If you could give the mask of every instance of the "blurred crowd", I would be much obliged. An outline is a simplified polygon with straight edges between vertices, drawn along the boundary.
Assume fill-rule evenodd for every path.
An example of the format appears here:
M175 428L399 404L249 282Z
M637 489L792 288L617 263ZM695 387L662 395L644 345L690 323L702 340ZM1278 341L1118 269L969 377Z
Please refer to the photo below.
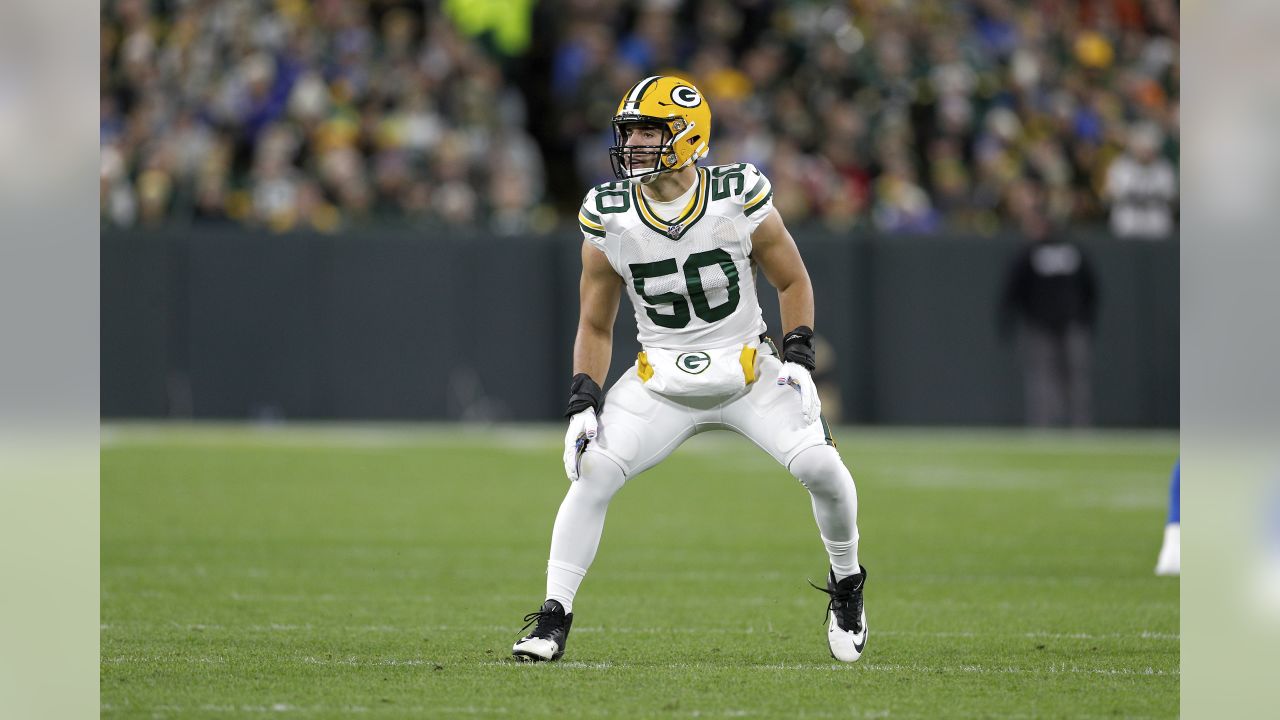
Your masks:
M350 0L111 0L103 9L101 56L101 206L107 221L121 225L191 219L244 221L280 230L308 227L327 231L387 214L430 219L453 225L474 225L483 220L502 232L521 232L543 197L543 155L524 128L526 108L522 95L506 81L497 58L462 35L440 9L417 2L357 2Z
M849 0L842 2L747 0L542 0L107 0L102 13L101 208L107 224L232 220L286 230L303 226L327 231L389 216L510 233L544 232L573 213L587 186L612 178L608 161L609 121L622 94L640 78L663 72L694 80L711 102L714 123L710 163L753 161L773 179L775 204L788 222L899 232L993 232L1015 223L1041 188L1052 220L1061 223L1106 225L1122 236L1164 237L1176 228L1179 79L1177 0Z

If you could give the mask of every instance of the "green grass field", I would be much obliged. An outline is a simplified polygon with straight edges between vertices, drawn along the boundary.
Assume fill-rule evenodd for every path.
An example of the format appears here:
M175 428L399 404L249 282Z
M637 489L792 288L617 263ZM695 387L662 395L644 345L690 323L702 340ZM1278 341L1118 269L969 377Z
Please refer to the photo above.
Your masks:
M519 665L508 654L525 615L541 603L550 524L568 483L561 474L559 427L470 430L441 426L245 427L106 425L101 462L101 700L106 718L353 717L638 718L739 717L760 718L1175 717L1180 694L1178 582L1152 576L1163 524L1168 472L1178 450L1174 435L1036 435L1008 432L896 431L838 428L835 435L858 484L870 638L865 656L854 666L831 661L825 643L825 596L807 587L806 577L821 583L827 565L803 488L746 440L722 433L694 438L664 464L629 482L612 504L600 554L578 597L568 652L559 664Z

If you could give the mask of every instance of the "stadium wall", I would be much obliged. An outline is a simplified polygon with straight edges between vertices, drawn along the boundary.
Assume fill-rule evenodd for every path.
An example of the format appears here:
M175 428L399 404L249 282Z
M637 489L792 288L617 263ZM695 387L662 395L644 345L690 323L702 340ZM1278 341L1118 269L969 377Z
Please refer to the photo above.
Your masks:
M551 420L560 416L567 386L576 321L579 240L575 237L511 238L424 229L365 229L339 235L277 235L229 227L102 232L101 405L104 418ZM820 374L842 406L829 408L843 422L925 425L1016 425L1022 422L1022 387L1015 346L997 336L996 306L1006 267L1019 245L1017 238L851 236L818 230L795 232L816 287L819 329L834 365ZM1178 423L1178 243L1127 242L1087 234L1077 237L1097 268L1101 298L1094 367L1095 423L1111 427L1176 427ZM632 312L624 299L618 322L610 380L630 366L637 350ZM776 296L761 276L761 297L772 336L780 337Z

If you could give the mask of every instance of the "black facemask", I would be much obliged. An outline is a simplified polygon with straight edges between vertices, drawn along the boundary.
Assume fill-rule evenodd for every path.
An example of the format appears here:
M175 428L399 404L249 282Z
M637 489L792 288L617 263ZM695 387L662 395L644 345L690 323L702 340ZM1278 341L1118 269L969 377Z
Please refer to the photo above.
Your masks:
M664 154L674 155L671 145L672 135L663 122L652 119L639 120L634 118L623 120L615 118L613 124L615 139L615 145L610 148L610 159L615 176L619 179L626 179L659 171L666 168L661 161ZM658 126L662 127L662 140L660 145L626 145L626 128L633 125ZM636 155L649 155L651 160L637 160ZM674 156L667 160L674 163Z

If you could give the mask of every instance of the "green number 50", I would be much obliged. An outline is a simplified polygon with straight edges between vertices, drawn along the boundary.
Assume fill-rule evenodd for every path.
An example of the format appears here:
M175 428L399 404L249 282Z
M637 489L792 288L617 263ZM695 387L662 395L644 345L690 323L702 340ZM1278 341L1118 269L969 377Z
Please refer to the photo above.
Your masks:
M708 323L716 322L730 315L740 302L740 288L737 268L728 252L722 249L715 249L690 255L682 267L688 297L676 292L667 292L649 295L645 291L645 279L654 279L676 274L678 270L675 259L629 265L635 291L647 302L646 313L655 324L665 328L678 329L687 326L690 321L690 302L697 317ZM728 298L717 306L711 305L702 285L701 268L719 265L728 280ZM657 306L671 305L670 313L658 313Z

